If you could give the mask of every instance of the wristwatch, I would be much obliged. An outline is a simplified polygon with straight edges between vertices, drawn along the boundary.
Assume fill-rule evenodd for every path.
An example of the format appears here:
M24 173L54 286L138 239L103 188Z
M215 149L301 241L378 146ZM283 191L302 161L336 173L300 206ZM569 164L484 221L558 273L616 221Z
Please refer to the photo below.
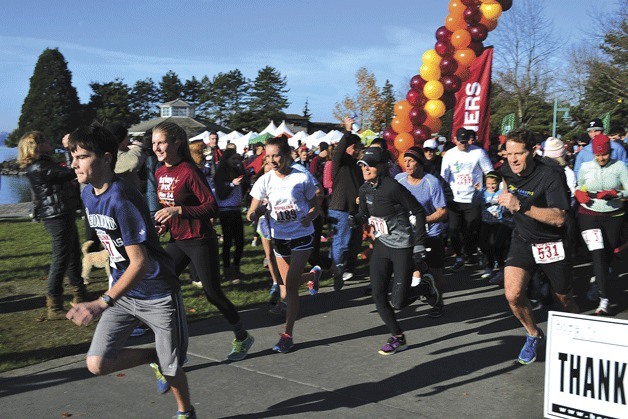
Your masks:
M113 300L109 295L105 294L104 293L101 297L102 300L110 307L111 307L114 305L114 301Z

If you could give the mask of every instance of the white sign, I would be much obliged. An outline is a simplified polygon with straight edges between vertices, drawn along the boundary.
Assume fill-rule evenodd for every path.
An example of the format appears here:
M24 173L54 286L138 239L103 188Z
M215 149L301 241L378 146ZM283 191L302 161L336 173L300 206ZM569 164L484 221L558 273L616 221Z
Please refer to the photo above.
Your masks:
M544 417L551 418L628 418L628 321L549 311L546 356Z

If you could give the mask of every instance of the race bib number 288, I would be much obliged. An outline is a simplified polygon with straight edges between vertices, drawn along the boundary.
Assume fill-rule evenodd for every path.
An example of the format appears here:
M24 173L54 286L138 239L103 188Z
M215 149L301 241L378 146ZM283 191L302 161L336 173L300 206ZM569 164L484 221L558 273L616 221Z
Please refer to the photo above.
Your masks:
M560 261L565 259L565 252L564 247L562 241L556 242L551 242L539 244L533 244L532 249L533 255L536 263L540 264L544 264L556 262Z

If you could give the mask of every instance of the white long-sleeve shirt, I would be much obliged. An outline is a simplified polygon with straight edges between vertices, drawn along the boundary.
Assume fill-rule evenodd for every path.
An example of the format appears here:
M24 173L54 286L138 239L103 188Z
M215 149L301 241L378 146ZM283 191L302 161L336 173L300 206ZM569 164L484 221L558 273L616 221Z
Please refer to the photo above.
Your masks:
M471 203L474 194L476 190L475 185L479 184L481 189L483 185L483 174L487 173L493 170L493 166L485 150L475 145L470 145L468 149L464 151L460 150L456 147L448 150L442 160L441 175L449 184L453 193L455 202L464 203Z

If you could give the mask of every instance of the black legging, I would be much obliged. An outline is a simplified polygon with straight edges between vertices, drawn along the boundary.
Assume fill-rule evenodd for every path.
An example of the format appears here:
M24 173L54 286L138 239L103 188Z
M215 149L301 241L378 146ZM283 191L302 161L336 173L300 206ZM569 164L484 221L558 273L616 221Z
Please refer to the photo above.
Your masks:
M378 313L382 319L392 335L399 335L403 332L396 319L394 309L398 310L406 306L409 301L408 297L411 279L413 271L412 248L395 249L387 246L376 240L374 244L374 248L369 262L369 266L372 294ZM394 271L394 278L390 301L388 299L389 284Z
M178 277L191 262L194 267L197 274L203 285L204 291L209 302L217 307L231 325L236 325L240 320L239 314L234 306L221 289L217 238L214 236L208 239L170 241L166 247L166 251L174 260L176 273Z
M242 257L244 246L244 225L240 211L230 211L220 210L219 215L223 235L222 256L223 267L226 271L231 265L231 250L232 242L235 242L235 249L233 259L233 265L239 266Z
M487 267L492 269L496 261L498 266L501 269L504 265L505 256L508 252L509 240L512 230L506 225L499 223L481 223L479 238L479 245L482 252L486 255L488 264Z
M592 251L590 251L593 265L593 269L599 289L600 298L608 298L607 293L607 285L608 271L614 255L614 249L618 246L623 220L623 216L593 216L580 213L578 215L578 223L581 232L592 229L600 229L603 237L604 248Z
M458 257L462 257L463 253L463 245L467 258L476 253L478 240L478 236L481 218L481 206L474 203L463 203L453 202L449 209L449 234L452 245Z

